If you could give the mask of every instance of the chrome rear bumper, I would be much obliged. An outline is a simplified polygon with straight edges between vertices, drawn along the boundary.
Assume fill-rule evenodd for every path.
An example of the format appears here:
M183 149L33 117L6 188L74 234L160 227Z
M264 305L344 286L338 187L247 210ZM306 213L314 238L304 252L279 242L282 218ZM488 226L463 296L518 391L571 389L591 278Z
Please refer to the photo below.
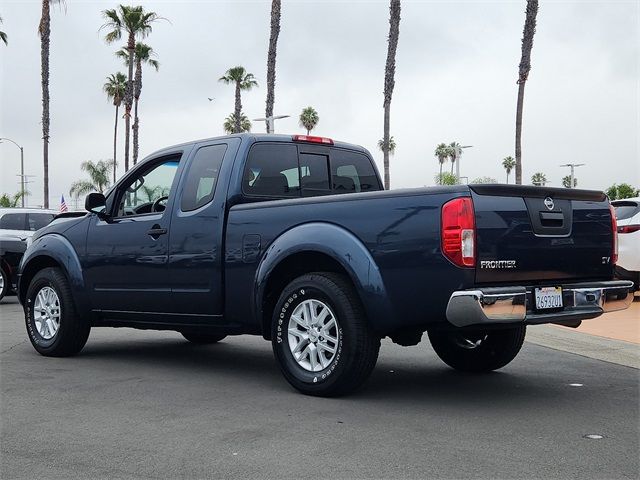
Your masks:
M605 281L562 285L564 309L554 312L535 311L532 289L520 286L510 287L481 288L453 292L448 303L446 314L448 321L458 327L487 324L523 323L532 324L574 322L597 317L604 313L628 308L633 300L633 281Z

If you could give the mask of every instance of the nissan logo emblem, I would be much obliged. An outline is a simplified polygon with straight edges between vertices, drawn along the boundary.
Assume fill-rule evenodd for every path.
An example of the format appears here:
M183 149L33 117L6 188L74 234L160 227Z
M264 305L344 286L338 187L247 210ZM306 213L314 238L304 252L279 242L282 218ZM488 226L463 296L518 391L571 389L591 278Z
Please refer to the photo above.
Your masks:
M547 208L549 210L553 210L555 205L553 199L550 197L546 197L544 200L544 204Z

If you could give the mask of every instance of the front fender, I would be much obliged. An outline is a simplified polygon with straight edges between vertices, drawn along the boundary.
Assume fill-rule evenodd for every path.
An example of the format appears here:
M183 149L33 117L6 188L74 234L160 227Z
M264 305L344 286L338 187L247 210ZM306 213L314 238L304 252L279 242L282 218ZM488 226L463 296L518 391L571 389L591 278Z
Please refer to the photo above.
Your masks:
M297 253L314 252L325 254L339 263L351 278L364 307L369 323L374 330L385 330L384 326L393 320L392 310L380 271L369 251L361 241L349 231L333 224L316 222L304 224L290 229L276 238L266 251L262 258L256 273L255 286L255 312L262 312L265 289L270 275L277 266L288 257Z
M18 285L18 295L20 302L24 304L25 295L31 280L38 270L51 266L57 266L63 270L70 284L78 313L82 314L89 311L89 303L87 298L81 264L77 254L71 243L63 235L53 233L44 235L36 239L27 249L20 263Z

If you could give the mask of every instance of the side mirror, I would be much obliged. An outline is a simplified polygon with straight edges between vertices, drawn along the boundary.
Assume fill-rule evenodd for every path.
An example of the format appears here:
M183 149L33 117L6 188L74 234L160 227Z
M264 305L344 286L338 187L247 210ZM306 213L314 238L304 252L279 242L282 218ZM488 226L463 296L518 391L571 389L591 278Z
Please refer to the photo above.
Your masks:
M85 209L91 213L95 213L101 218L105 218L106 216L105 210L106 206L106 201L105 196L101 193L90 193L85 200Z

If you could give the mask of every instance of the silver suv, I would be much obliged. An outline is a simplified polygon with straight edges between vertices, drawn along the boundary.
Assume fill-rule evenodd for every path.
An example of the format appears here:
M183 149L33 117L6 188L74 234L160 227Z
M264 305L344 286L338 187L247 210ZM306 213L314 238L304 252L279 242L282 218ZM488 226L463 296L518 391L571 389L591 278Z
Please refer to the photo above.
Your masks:
M24 240L30 237L39 229L49 224L57 213L55 210L48 210L32 208L0 208L0 233L17 237Z

